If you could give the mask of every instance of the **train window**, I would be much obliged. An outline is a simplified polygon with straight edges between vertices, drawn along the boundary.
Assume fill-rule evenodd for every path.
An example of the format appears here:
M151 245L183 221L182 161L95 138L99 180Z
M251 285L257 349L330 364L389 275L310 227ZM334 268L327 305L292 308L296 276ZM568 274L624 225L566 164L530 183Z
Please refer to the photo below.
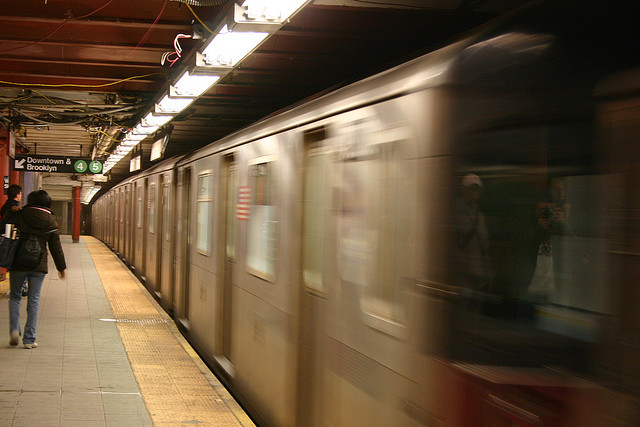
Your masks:
M410 141L400 129L363 135L363 139L351 138L352 144L344 152L342 162L341 186L343 190L342 205L339 224L339 269L343 280L359 285L361 292L361 304L364 312L373 315L365 319L386 319L387 324L376 321L375 327L390 327L389 323L401 324L406 317L406 311L403 290L407 279L411 276L412 219L415 179L412 175L412 167L408 161Z
M149 208L148 218L149 220L149 233L154 234L155 232L156 205L155 190L155 184L152 184L149 189L149 202L148 200Z
M232 164L228 167L227 186L227 190L226 225L226 255L231 259L235 259L235 216L237 204L237 198L236 194L237 190L237 167Z
M459 171L458 190L453 211L455 238L451 269L454 283L461 288L460 310L456 319L454 357L468 361L483 362L490 356L495 363L557 365L580 370L586 369L591 349L588 344L597 339L600 319L608 312L607 279L607 251L605 207L608 192L615 186L610 177L596 173L592 131L588 122L566 122L551 125L498 129L466 135L458 147Z
M201 254L208 255L210 251L210 244L212 217L212 178L213 176L212 171L205 171L198 175L197 211L196 228L197 226L196 248Z
M305 287L318 292L324 292L323 274L323 259L325 251L326 221L329 208L330 172L330 153L327 148L318 146L314 143L307 152L304 176L304 192L303 207L304 211L303 230L303 276Z
M255 159L249 165L249 181L252 193L248 229L247 254L247 266L251 273L267 280L273 280L275 275L276 257L277 214L276 209L274 163L275 157L269 156Z
M141 228L142 227L142 223L143 201L143 189L141 185L137 186L137 213L136 211L137 219L137 228Z

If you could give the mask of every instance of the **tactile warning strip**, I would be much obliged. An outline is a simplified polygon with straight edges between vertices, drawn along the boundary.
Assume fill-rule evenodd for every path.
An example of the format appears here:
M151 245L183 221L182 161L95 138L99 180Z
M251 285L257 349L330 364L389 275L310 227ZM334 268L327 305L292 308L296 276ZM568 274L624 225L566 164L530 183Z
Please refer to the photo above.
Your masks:
M184 340L166 314L159 312L133 276L115 255L102 243L93 237L83 236L83 240L93 259L112 309L122 341L147 408L155 426L185 425L220 426L245 426L253 424L247 416Z

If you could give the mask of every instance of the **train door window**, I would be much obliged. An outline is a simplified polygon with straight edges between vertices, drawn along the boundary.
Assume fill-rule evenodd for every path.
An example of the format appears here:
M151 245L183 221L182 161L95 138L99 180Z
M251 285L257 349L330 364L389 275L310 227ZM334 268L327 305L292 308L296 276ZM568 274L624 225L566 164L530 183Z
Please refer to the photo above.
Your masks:
M409 161L411 143L406 131L401 129L374 132L362 127L356 127L351 135L345 132L345 148L342 155L341 169L342 205L340 214L338 248L340 273L343 280L356 284L360 288L361 305L368 323L375 327L395 330L395 325L401 325L406 316L406 305L403 295L404 286L412 274L411 258L412 248L412 220L415 178L411 176L413 170Z
M237 185L238 171L234 163L228 166L227 185L227 198L226 221L226 254L228 258L235 259L235 214L237 206Z
M303 279L305 285L309 290L322 293L326 290L323 281L323 259L325 251L326 222L329 209L329 191L331 187L330 181L331 175L330 150L323 143L327 136L323 127L304 134L306 152L305 159L303 205L304 218L303 223Z
M275 275L276 259L276 245L277 221L274 164L275 156L268 156L255 159L249 163L249 180L252 193L248 227L247 260L248 269L251 273L267 280L273 280Z
M143 189L142 185L138 185L137 188L137 197L136 216L136 220L137 228L142 228L143 203Z
M148 228L149 233L154 234L156 225L156 205L155 188L155 184L151 184L149 191L149 214L148 212L149 218L149 224Z
M212 214L212 171L201 172L198 176L197 211L196 228L197 226L196 246L196 250L203 255L209 255L210 249Z

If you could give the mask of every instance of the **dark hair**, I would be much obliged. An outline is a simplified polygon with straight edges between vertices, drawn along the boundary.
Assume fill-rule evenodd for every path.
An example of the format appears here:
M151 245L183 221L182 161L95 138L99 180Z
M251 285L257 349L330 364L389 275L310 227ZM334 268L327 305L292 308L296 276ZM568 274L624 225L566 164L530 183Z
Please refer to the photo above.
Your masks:
M50 208L52 202L51 198L48 193L44 190L37 190L29 193L27 200L27 204L31 206L35 206L47 208Z
M13 184L8 187L7 191L7 195L9 199L14 199L22 192L22 188L21 186L16 184Z

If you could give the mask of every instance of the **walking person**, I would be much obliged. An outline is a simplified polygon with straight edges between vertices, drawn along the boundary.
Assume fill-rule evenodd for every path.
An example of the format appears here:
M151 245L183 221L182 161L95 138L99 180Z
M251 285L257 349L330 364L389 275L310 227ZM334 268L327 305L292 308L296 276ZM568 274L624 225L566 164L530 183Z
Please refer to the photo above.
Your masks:
M7 190L7 199L0 210L0 233L5 233L5 226L12 215L16 212L20 210L20 202L22 199L22 186L15 184L11 184ZM6 278L6 270L2 267L0 274L0 281L4 281Z
M20 249L16 250L16 257L10 271L10 297L9 302L10 324L10 345L17 346L21 332L19 317L20 313L21 293L22 285L27 279L28 283L27 310L27 318L23 333L23 346L28 349L36 348L36 330L41 289L48 270L47 261L48 256L47 247L50 251L60 278L65 278L66 264L55 219L50 209L51 203L51 198L45 190L37 190L28 195L27 204L12 220L19 232L21 241L29 235L36 236L41 249L39 262L34 266L25 265L21 260L19 255Z

